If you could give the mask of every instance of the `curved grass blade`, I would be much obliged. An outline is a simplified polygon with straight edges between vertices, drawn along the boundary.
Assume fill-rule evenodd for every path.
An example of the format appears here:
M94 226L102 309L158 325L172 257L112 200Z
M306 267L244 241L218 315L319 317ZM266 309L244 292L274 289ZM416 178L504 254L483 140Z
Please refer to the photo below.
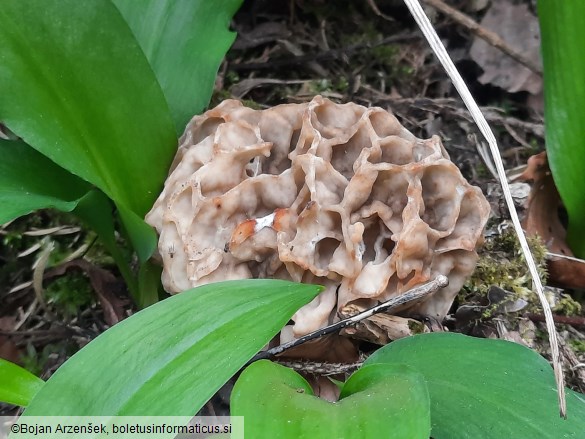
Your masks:
M210 284L187 291L153 305L114 326L90 343L59 368L33 400L24 414L30 416L68 415L77 416L111 416L116 415L149 416L193 416L211 396L284 326L293 313L316 296L323 287L276 280L240 280Z
M0 140L0 209L0 225L36 210L46 208L55 208L62 211L71 211L76 207L78 202L90 189L90 185L57 165L22 141L12 141Z

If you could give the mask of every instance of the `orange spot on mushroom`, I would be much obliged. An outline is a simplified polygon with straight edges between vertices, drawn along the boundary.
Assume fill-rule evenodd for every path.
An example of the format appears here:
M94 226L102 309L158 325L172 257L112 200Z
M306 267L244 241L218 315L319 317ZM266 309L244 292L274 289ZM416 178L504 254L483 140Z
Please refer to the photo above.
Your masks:
M231 236L229 243L230 251L233 246L238 246L255 233L254 231L256 223L256 219L250 219L241 223L236 227Z
M288 228L290 217L289 209L285 208L279 208L274 211L275 215L272 227L275 231L282 231Z

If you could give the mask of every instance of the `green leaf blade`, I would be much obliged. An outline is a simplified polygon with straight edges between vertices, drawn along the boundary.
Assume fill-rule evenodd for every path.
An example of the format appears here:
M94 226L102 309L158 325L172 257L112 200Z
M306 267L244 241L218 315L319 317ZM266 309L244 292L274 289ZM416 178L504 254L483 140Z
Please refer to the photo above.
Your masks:
M225 54L235 39L235 34L228 30L229 22L242 3L242 0L113 0L130 26L154 70L172 112L176 130L179 135L183 132L187 123L193 115L198 114L206 108L210 100L219 66Z
M142 216L148 211L159 192L176 148L176 138L166 102L150 66L120 13L109 0L82 2L74 0L23 0L4 2L0 11L0 59L0 91L3 97L0 103L0 120L30 145L62 167L98 187L117 203Z
M583 55L583 46L585 39L585 28L582 23L582 18L585 14L585 1L566 1L538 0L538 12L541 30L544 73L544 81L546 140L547 153L554 180L569 215L569 223L567 240L576 255L585 259L585 242L582 238L582 232L585 227L585 204L583 196L585 192L585 179L583 175L585 168L585 113L582 109L585 105L585 59Z
M300 375L288 368L264 360L252 364L242 373L232 392L231 405L232 416L244 416L246 434L257 439L277 437L283 439L312 438L319 439L335 438L356 439L376 439L382 437L392 439L428 439L430 431L430 412L428 391L422 376L404 366L384 365L375 365L362 368L351 376L343 387L340 400L334 404L314 396L311 387Z
M479 339L451 333L431 333L401 339L381 349L368 358L365 364L405 364L422 374L426 380L430 394L431 406L432 437L436 439L492 439L505 437L580 438L585 430L585 405L574 392L568 392L568 421L559 417L554 376L550 365L541 357L529 349L514 343L500 340Z
M91 186L84 181L71 174L23 142L0 140L0 206L0 225L4 223L42 208L55 208L62 211L71 211L77 206L77 202L90 190Z
M0 358L0 402L3 402L19 406L27 406L35 395L41 390L45 382L21 367L15 364Z
M98 337L57 370L25 412L26 416L67 415L192 416L236 371L277 333L297 309L314 298L322 288L314 285L305 285L273 280L226 281L207 285L177 295L151 306L118 324Z

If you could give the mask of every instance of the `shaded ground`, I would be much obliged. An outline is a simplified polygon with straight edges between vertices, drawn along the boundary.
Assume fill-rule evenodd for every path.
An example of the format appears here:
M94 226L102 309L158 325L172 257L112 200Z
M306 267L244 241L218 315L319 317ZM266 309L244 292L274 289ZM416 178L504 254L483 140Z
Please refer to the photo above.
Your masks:
M546 355L548 351L541 312L530 294L530 282L511 234L505 232L508 217L498 184L476 151L483 141L465 108L401 1L330 2L323 0L271 1L248 0L233 22L239 36L221 69L212 105L230 96L245 100L248 105L260 108L288 102L306 102L318 93L337 102L353 101L366 106L380 106L394 112L406 128L422 139L439 134L450 156L470 182L481 187L493 206L493 217L488 224L487 239L478 271L456 302L444 325L450 329L478 336L508 338L528 345ZM0 356L19 363L46 379L70 355L134 309L114 265L91 233L84 230L70 216L48 212L41 212L0 227ZM498 62L489 60L483 69L470 56L474 35L449 17L430 8L434 24L496 134L508 170L524 166L528 158L544 149L542 96L537 89L510 92L491 83L481 84L478 78ZM570 386L585 392L585 318L580 306L584 297L571 290L550 290L559 305L554 312L564 324L559 324ZM452 5L479 22L492 8L488 1L450 1ZM227 390L205 408L219 413L226 409ZM502 0L503 8L521 5L529 12L534 11L532 2ZM526 205L526 186L517 185L519 207ZM540 253L544 273L544 248L535 241L534 246ZM85 263L68 262L83 256ZM500 52L497 59L510 58ZM45 292L38 294L41 281ZM517 75L516 70L508 70L509 75Z

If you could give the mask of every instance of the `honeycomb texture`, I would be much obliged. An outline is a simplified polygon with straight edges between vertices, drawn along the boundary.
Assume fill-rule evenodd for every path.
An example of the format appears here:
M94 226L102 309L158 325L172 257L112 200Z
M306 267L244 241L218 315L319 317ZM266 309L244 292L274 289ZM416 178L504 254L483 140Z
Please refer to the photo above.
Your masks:
M480 189L469 185L449 158L437 136L424 141L413 136L388 112L380 108L368 108L352 103L340 105L318 96L308 103L282 105L264 110L253 110L234 100L226 100L217 107L193 118L186 129L163 191L146 219L160 234L159 253L163 263L163 286L172 293L215 281L250 278L278 278L325 285L326 289L312 302L297 312L287 338L301 336L338 319L338 311L349 305L363 309L385 301L442 273L450 279L450 286L400 312L405 315L425 315L440 319L446 315L455 296L474 268L477 258L475 250L490 212L489 206Z

